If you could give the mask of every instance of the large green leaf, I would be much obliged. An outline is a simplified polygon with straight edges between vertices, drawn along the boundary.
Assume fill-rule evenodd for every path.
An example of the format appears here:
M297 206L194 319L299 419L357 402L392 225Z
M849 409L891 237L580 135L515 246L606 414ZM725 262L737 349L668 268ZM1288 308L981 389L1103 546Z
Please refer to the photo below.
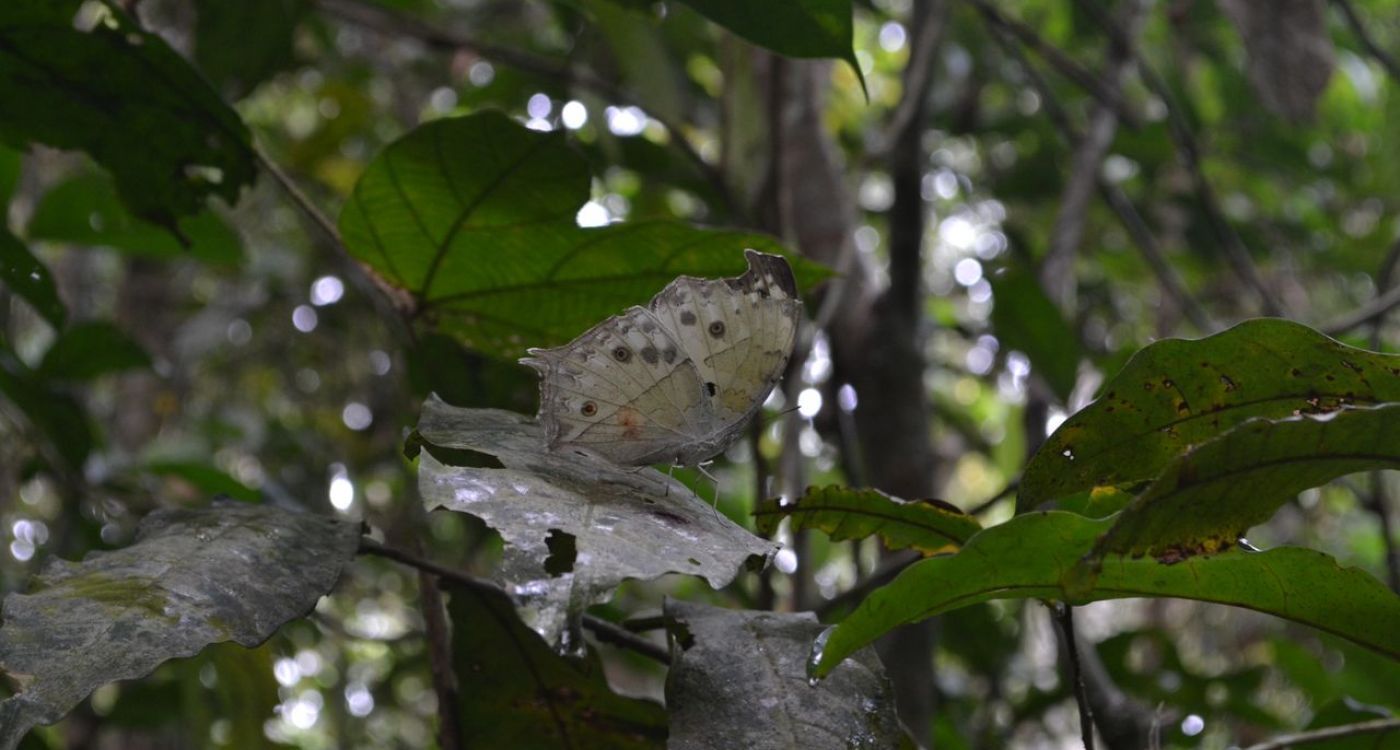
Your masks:
M581 659L563 657L518 618L512 604L505 595L478 590L452 589L449 609L453 622L454 665L459 678L459 717L465 747L553 750L557 748L638 750L666 746L666 717L662 707L650 701L620 696L610 691L599 657L590 648Z
M42 378L61 380L87 380L98 376L130 369L146 368L151 365L150 357L139 345L113 324L105 321L89 321L76 324L62 332L45 353L36 373Z
M207 509L158 511L143 519L136 543L124 549L90 554L81 564L55 559L44 570L31 594L11 594L4 599L0 646L0 668L24 688L0 704L0 748L11 749L32 726L56 722L97 687L107 682L143 676L168 659L193 655L212 643L232 640L245 646L259 645L286 622L309 612L338 579L358 547L359 525L310 514L296 514L266 506L218 505Z
M1059 310L1044 292L1033 273L1019 269L1013 269L992 279L994 305L991 315L993 329L1003 348L1018 350L1027 355L1035 371L1040 374L1062 402L1067 402L1075 384L1081 354L1078 337Z
M810 487L802 497L785 504L778 497L760 502L753 512L759 532L771 536L783 518L791 518L795 529L820 529L836 541L860 539L878 534L888 548L895 550L911 547L923 553L942 552L961 545L982 527L976 519L951 506L933 501L903 501L872 489L860 490L836 486Z
M1122 485L1152 479L1192 446L1215 437L1252 417L1279 418L1300 414L1323 414L1350 405L1364 406L1400 400L1400 356L1380 354L1347 346L1299 324L1271 318L1248 321L1202 340L1162 340L1143 349L1104 387L1102 397L1066 421L1045 443L1026 467L1017 504L1021 512L1053 499L1098 486Z
M814 648L813 675L825 675L847 656L897 626L979 602L1011 598L1059 599L1075 604L1129 597L1177 597L1244 607L1302 623L1335 634L1400 660L1400 598L1362 569L1341 566L1334 558L1314 550L1286 547L1258 553L1237 549L1169 564L1150 558L1115 557L1105 561L1099 577L1086 589L1077 582L1076 566L1114 519L1096 520L1061 511L1027 513L976 534L958 554L920 560L865 600L845 621L825 633Z
M211 195L236 203L242 188L252 183L256 172L246 127L191 66L158 36L138 28L114 3L86 4L79 0L8 0L0 5L0 138L18 144L33 141L61 148L87 151L112 174L123 201L137 215L173 230L179 217L200 212Z
M1113 526L1095 549L1095 558L1114 553L1174 559L1229 548L1251 527L1267 520L1283 504L1302 491L1347 474L1375 469L1400 468L1400 403L1370 408L1354 408L1319 416L1306 415L1280 420L1250 420L1220 437L1197 447L1175 462L1118 516Z
M55 284L49 271L29 250L26 246L0 225L0 280L10 291L28 302L36 312L56 328L62 327L68 312L58 296Z
M241 243L236 233L218 217L209 212L178 220L175 224L184 238L184 244L166 231L155 225L137 218L124 208L110 179L100 174L86 173L70 179L48 190L41 198L26 230L30 239L90 246L108 247L132 255L155 258L191 257L211 263L230 264L238 261L242 254Z
M744 270L743 247L783 254L777 242L766 235L697 229L677 222L641 222L586 229L576 226L575 216L590 194L587 165L559 133L536 133L495 112L437 121L421 126L385 149L367 168L339 220L346 247L388 281L413 293L422 315L476 349L504 357L520 356L526 347L562 344L598 321L627 306L642 303L677 275L717 276L736 275ZM823 275L815 265L792 258L799 282L811 283Z
M864 87L864 77L854 53L852 7L851 0L765 0L756 3L751 0L681 0L709 19L751 42L784 55L800 58L834 58L849 62Z

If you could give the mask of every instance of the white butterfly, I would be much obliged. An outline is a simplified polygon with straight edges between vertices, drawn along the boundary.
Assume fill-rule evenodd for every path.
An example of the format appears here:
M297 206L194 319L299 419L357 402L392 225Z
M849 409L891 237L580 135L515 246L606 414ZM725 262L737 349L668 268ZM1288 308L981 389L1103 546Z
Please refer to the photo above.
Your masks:
M529 349L530 357L520 360L541 373L541 402L539 415L550 451L576 447L627 467L669 462L681 466L697 465L733 444L781 376L792 351L801 304L791 269L784 257L745 250L749 270L741 276L727 279L675 278L644 307L637 305L596 325L563 347Z

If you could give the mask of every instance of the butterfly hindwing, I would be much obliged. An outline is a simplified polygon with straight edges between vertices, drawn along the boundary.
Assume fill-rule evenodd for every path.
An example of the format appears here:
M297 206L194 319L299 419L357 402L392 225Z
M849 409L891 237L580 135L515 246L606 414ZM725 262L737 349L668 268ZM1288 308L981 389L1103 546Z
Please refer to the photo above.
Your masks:
M678 276L645 307L634 307L597 325L563 347L530 350L531 357L521 361L540 371L542 379L540 416L551 449L584 448L620 465L639 465L663 462L691 465L708 459L732 443L779 379L791 353L801 306L791 268L783 257L747 251L748 273L728 280Z
M541 416L551 448L579 445L622 465L636 465L673 460L671 446L684 445L706 428L699 419L704 412L700 384L694 368L687 363L678 344L648 310L636 306L597 325L567 345L551 349L531 349L532 359L523 360L542 372Z

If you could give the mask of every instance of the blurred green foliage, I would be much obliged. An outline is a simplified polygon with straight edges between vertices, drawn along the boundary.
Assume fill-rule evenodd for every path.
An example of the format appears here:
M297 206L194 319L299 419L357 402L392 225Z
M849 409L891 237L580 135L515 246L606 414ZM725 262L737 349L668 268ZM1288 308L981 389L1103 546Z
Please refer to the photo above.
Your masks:
M517 254L545 244L565 255L584 234L621 235L634 225L672 227L657 245L715 226L726 241L752 237L783 131L769 126L761 80L778 68L749 42L846 61L823 70L824 115L854 206L853 252L880 274L886 268L892 188L883 139L902 101L915 33L909 0L781 3L811 10L820 32L735 14L746 3L532 2L150 0L140 3L10 0L0 13L0 198L9 206L0 257L0 591L19 592L42 563L126 544L139 517L154 507L204 503L211 493L365 519L380 535L449 567L488 575L503 553L498 539L476 521L451 513L418 520L413 467L399 449L422 396L434 390L455 404L532 410L533 378L510 362L527 346L557 343L604 314L645 299L666 280L640 241L619 246L615 271L655 270L607 289L583 284L575 304L548 311L522 302L504 315L547 318L538 340L472 333L386 312L379 292L270 179L253 184L254 141L325 216L340 215L360 177L378 181L400 138L442 118L489 117L560 150L547 165L568 172L549 211L565 235L511 244ZM1201 336L1116 212L1101 199L1088 206L1073 310L1056 311L1033 281L1053 235L1075 148L1055 117L1081 128L1095 101L1048 59L1004 38L970 3L951 3L933 62L921 139L924 319L920 332L941 496L992 527L1014 513L1010 492L1032 448L1145 345L1165 336ZM1331 3L1317 37L1334 51L1336 67L1309 120L1287 121L1260 105L1237 28L1214 4L1156 4L1145 18L1122 99L1141 122L1120 125L1097 177L1126 195L1184 288L1221 328L1262 311L1258 289L1241 279L1227 252L1232 233L1287 316L1316 326L1363 307L1389 287L1400 229L1400 144L1394 136L1400 84ZM223 647L99 691L61 726L34 733L29 746L65 747L73 736L132 743L153 738L210 746L423 747L434 743L436 712L416 574L384 561L363 558L315 612L253 651ZM1164 746L1221 748L1400 709L1395 663L1314 630L1242 610L1179 600L1129 601L1079 608L1079 624L1124 692L1161 713ZM938 747L1027 747L1073 740L1072 699L1057 670L1042 606L997 600L944 614L933 664ZM754 484L786 455L817 485L859 482L826 341L752 433L753 450L732 450L717 467L720 512L742 520L769 489ZM692 579L631 583L596 614L614 620L655 613L661 595L759 608L802 592L815 605L855 585L880 565L877 544L790 536L804 579L775 574L714 593ZM1384 581L1387 552L1373 497L1396 508L1394 472L1348 479L1292 498L1250 539L1309 546ZM1096 75L1111 37L1100 21L1122 5L1034 1L999 7ZM616 691L659 698L665 671L638 656L605 646L599 663ZM1400 50L1400 1L1355 4L1380 50ZM1395 352L1396 322L1345 330L1349 343ZM827 397L810 424L778 417L806 389ZM345 236L361 261L411 248L360 245L353 222ZM1080 481L1084 512L1127 501L1095 493ZM458 272L467 280L504 259L481 255ZM596 221L623 223L586 231L573 223L581 207ZM1135 482L1157 472L1122 466ZM472 152L442 162L464 170Z

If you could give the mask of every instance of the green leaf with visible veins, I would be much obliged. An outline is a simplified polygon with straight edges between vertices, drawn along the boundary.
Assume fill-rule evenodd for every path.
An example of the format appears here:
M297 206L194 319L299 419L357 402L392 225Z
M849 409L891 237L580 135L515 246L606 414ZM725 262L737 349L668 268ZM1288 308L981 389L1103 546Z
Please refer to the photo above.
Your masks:
M1302 491L1347 474L1371 470L1400 468L1400 403L1370 408L1352 408L1320 416L1307 415L1279 420L1251 420L1185 454L1126 507L1095 550L1095 559L1109 553L1176 558L1228 548L1250 528L1269 519L1279 507Z
M762 501L753 513L759 532L771 536L783 518L791 518L795 529L820 529L836 541L859 539L877 534L891 550L913 548L924 553L942 552L961 545L982 528L976 519L951 506L931 501L903 501L872 489L860 490L836 486L822 488L810 487L802 497L784 506L779 497Z
M1140 350L1102 390L1104 395L1061 425L1028 463L1017 500L1021 513L1053 499L1098 486L1118 486L1154 479L1179 455L1253 417L1275 418L1331 412L1348 405L1367 406L1400 400L1400 356L1381 354L1347 346L1300 324L1276 319L1256 319L1200 340L1163 340Z
M1077 605L1100 600L1137 597L1174 597L1239 606L1298 622L1348 639L1390 657L1400 659L1400 598L1362 569L1342 566L1333 558L1315 550L1287 547L1257 553L1236 549L1168 564L1149 558L1113 557L1105 560L1100 574L1086 590L1072 592L1076 566L1113 523L1113 519L1096 520L1061 511L1027 513L975 535L957 554L917 561L886 586L874 592L843 622L828 631L814 644L813 676L827 675L840 661L897 626L918 621L946 611L995 599L1022 598L1058 599Z
M529 130L502 114L490 111L423 125L386 148L365 170L339 220L346 247L387 281L411 293L421 315L466 344L491 355L514 358L529 346L561 345L605 317L645 301L678 275L735 276L746 269L742 248L781 254L787 253L771 236L734 231L702 230L677 222L648 221L580 229L574 218L589 196L588 164L567 145L561 132L543 133ZM811 284L826 274L817 265L790 256L799 283Z
M173 230L179 217L201 212L208 197L219 196L232 205L256 174L248 131L239 117L160 36L142 30L111 2L86 4L80 0L6 0L0 4L0 138L12 143L41 142L58 148L84 150L112 174L121 197L134 214Z

